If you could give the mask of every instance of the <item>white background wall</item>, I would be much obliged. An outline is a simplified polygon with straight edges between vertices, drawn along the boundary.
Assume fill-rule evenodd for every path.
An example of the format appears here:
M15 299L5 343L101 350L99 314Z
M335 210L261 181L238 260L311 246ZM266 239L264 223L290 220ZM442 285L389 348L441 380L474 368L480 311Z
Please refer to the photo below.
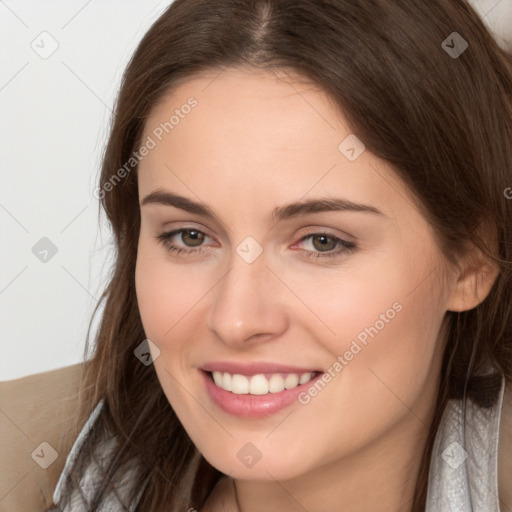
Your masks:
M100 157L106 140L109 118L123 69L145 31L171 0L134 0L24 1L0 0L0 130L1 152L0 223L1 229L0 270L0 380L7 380L76 363L82 361L87 327L94 306L101 293L111 261L111 240L108 228L98 224L98 202L92 194L98 177ZM507 39L512 51L512 0L472 0L494 31ZM58 251L54 254L49 252L44 263L32 251L43 237L48 238Z
M98 200L92 195L99 173L99 161L104 147L111 110L124 67L145 31L171 1L134 1L0 1L0 142L1 173L0 202L0 325L1 329L0 380L6 380L82 361L88 323L105 281L112 254L109 228L98 226ZM43 263L32 252L33 245L46 236L57 248L56 254ZM58 44L56 51L47 58L41 58L32 45L44 56ZM37 37L44 31L50 34Z

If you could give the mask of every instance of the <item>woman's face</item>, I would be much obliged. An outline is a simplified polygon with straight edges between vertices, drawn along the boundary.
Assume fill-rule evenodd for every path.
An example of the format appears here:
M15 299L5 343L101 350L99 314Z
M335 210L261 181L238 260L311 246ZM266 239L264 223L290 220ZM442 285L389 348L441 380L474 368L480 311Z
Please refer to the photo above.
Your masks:
M450 289L445 280L446 261L435 244L431 227L414 207L412 197L386 164L348 136L353 132L321 91L288 79L279 80L274 74L228 69L218 75L202 75L180 85L154 110L146 123L143 140L149 149L138 168L141 223L136 272L136 291L145 333L152 342L155 370L166 396L195 445L212 465L235 478L265 480L294 478L378 449L382 456L405 445L414 447L413 437L427 432L438 384L443 344L442 321L450 302ZM227 392L215 385L203 368L218 369ZM324 373L295 389L298 379L310 370ZM343 201L366 205L359 208L343 208ZM263 363L294 368L263 367ZM157 237L176 231L165 239Z

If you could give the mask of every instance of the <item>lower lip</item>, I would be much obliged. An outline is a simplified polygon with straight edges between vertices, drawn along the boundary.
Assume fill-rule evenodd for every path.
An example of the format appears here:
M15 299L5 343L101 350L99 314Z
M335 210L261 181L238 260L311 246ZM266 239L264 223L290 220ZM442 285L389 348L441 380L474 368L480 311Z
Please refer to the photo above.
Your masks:
M213 402L226 412L238 416L252 418L264 417L272 415L283 409L297 400L299 395L307 389L323 376L322 372L309 381L294 388L276 393L270 393L263 395L239 394L224 390L216 385L212 379L209 372L200 371L205 382L207 391Z

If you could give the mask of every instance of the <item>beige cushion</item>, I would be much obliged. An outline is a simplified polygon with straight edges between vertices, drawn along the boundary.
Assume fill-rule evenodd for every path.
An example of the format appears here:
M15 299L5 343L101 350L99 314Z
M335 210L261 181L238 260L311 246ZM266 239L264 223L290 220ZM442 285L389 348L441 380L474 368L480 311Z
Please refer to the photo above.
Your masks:
M51 504L53 492L80 425L75 425L78 390L82 364L72 366L0 383L0 512L41 512ZM498 466L499 493L501 512L512 512L512 385L505 392L501 417ZM45 470L43 466L51 461L52 449L57 452L57 457ZM52 448L40 446L44 442L48 443Z
M9 381L0 382L0 512L41 512L51 504L53 492L69 452L74 441L73 431L74 426L80 375L82 364L78 364ZM44 445L40 443L47 443L51 446Z

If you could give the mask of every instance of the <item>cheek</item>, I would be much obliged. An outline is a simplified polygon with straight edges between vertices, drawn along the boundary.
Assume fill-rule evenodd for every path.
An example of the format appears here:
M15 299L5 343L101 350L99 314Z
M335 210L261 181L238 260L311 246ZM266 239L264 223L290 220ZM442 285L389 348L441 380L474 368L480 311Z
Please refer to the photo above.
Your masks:
M371 410L369 403L380 409L388 407L393 411L399 403L398 396L408 403L413 403L425 386L431 385L433 375L437 370L438 335L443 317L441 289L433 284L432 263L426 256L430 252L401 247L399 251L389 252L370 259L354 257L354 264L349 260L335 272L326 268L298 276L297 269L283 269L283 279L310 310L300 316L297 309L291 322L299 324L302 331L308 331L311 339L320 344L332 355L330 365L334 374L342 377L333 380L340 400L352 410L361 408L362 415Z
M135 278L136 293L140 313L145 332L149 339L153 338L161 344L166 344L171 337L172 330L200 301L208 289L208 285L203 278L199 276L193 265L177 265L170 260L164 248L155 248L141 240L138 250Z
M372 421L378 421L381 430L412 410L418 418L427 417L429 402L440 371L440 356L438 335L444 315L438 297L439 290L434 290L429 279L420 282L429 272L420 262L416 268L396 265L372 276L368 293L364 294L354 288L351 292L351 300L344 303L346 310L337 325L339 333L338 343L329 343L330 350L345 357L346 363L335 386L340 410L332 413L342 424L346 410L350 410L358 419L357 424L368 426L367 436L373 436Z
M312 338L328 346L333 354L339 354L349 349L351 341L358 337L363 342L371 336L366 331L377 323L377 329L381 332L400 315L399 311L408 300L405 296L409 291L415 269L406 274L401 263L396 261L391 253L377 257L358 254L349 257L338 266L330 268L317 268L312 264L307 267L296 268L283 266L276 271L293 292L290 296L289 313L294 316L290 321L300 323L310 331ZM297 296L302 304L298 306Z
M187 396L176 382L183 382L184 367L188 365L189 350L187 350L190 333L194 332L194 315L190 314L199 301L204 292L197 277L192 271L192 266L179 266L168 262L165 251L149 247L141 243L139 247L135 272L135 283L138 306L146 337L158 347L160 354L154 361L154 367L164 393L182 422L187 425L188 414L183 412L191 409L191 404L187 402ZM188 338L182 333L188 333Z

